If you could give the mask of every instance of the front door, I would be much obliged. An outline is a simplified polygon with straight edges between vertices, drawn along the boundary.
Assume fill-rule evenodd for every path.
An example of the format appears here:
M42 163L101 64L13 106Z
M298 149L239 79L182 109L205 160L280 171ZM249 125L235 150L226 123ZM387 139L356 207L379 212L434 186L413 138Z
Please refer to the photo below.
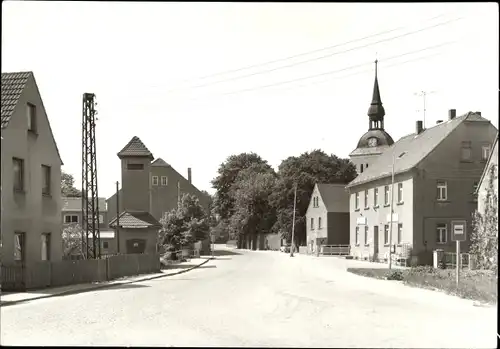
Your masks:
M376 225L373 230L373 245L374 251L373 249L374 257L376 258L378 257L379 249L379 227Z

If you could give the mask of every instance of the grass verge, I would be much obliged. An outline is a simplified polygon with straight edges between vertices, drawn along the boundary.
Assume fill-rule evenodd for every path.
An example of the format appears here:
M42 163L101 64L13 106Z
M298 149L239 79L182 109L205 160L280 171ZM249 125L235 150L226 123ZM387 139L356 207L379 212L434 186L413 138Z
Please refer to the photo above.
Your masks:
M456 277L455 270L447 269L435 269L431 267L417 267L409 269L392 269L394 270L375 268L348 268L347 271L362 276L385 280L401 280L406 284L411 286L443 291L449 294L486 303L493 304L497 302L498 295L497 288L497 274L491 271L477 270L463 270L461 274L459 288L456 287Z

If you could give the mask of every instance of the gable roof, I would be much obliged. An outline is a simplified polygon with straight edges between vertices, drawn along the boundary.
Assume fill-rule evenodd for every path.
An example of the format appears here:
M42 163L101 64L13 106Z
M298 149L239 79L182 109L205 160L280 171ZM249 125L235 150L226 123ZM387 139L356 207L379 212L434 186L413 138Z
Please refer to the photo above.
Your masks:
M13 114L21 96L25 89L28 81L31 77L36 88L38 94L40 94L33 72L29 71L25 72L6 72L1 74L1 129L7 129ZM47 121L50 134L54 142L57 154L62 165L64 165L49 121L47 115ZM40 97L42 107L46 113L41 96Z
M499 134L498 131L495 140L493 144L487 161L480 179L477 186L476 190L476 194L479 192L480 188L485 177L487 172L490 170L490 166L494 156L495 150L497 155L498 155L498 140ZM497 157L497 161L498 163L498 159Z
M161 158L157 158L156 160L152 162L151 166L160 167L171 167L171 165L166 162Z
M153 155L144 144L137 136L134 136L124 148L117 154L119 158L126 157L148 157L152 160L154 159Z
M119 227L141 228L146 227L148 228L153 227L161 227L161 225L149 212L145 212L129 211L125 210L120 214L119 219ZM116 217L109 223L109 227L116 228Z
M394 167L394 173L397 174L406 172L414 168L423 160L464 121L483 122L490 122L476 113L468 112L468 113L450 120L445 121L430 128L424 130L419 134L413 133L403 137L383 152L369 168L359 175L346 186L348 188L382 178L392 175L392 170L393 156L395 156Z
M81 211L82 207L82 198L80 197L62 197L62 211ZM102 212L106 212L107 210L106 199L104 198L99 198L98 202L99 206L99 211Z
M344 184L317 183L316 185L320 194L322 200L328 212L334 212L338 211L339 205L344 207L347 212L349 208L349 195L345 188Z
M11 117L26 86L27 80L34 74L31 72L15 72L11 73L1 73L1 128L3 129L7 127L10 121Z

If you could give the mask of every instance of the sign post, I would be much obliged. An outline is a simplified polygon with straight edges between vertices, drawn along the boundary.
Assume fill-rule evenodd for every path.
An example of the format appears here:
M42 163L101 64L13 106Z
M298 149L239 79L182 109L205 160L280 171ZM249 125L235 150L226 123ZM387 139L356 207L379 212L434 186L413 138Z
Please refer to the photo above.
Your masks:
M462 221L451 221L452 231L452 241L456 241L456 284L457 288L459 287L460 277L461 262L460 247L460 241L466 241L466 221L462 220Z

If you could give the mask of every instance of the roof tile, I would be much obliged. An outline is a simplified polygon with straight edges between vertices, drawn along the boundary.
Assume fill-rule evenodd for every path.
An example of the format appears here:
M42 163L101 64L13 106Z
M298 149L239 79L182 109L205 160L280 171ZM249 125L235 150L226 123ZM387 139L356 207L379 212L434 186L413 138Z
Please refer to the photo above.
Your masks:
M16 106L20 98L28 80L33 73L31 72L15 72L11 73L1 73L1 128L3 129L7 127Z
M141 212L125 211L120 214L119 219L119 223L120 227L124 226L133 228L152 227L161 227L161 224L148 212ZM114 218L109 224L110 227L116 227L116 218Z
M317 186L322 200L328 212L349 212L349 195L345 188L345 184L336 184L318 183Z
M151 166L160 167L171 167L171 165L166 162L161 158L159 158L152 162Z
M118 154L119 158L126 157L150 157L152 161L153 158L154 159L153 155L147 148L141 140L136 136L134 136L129 142Z

